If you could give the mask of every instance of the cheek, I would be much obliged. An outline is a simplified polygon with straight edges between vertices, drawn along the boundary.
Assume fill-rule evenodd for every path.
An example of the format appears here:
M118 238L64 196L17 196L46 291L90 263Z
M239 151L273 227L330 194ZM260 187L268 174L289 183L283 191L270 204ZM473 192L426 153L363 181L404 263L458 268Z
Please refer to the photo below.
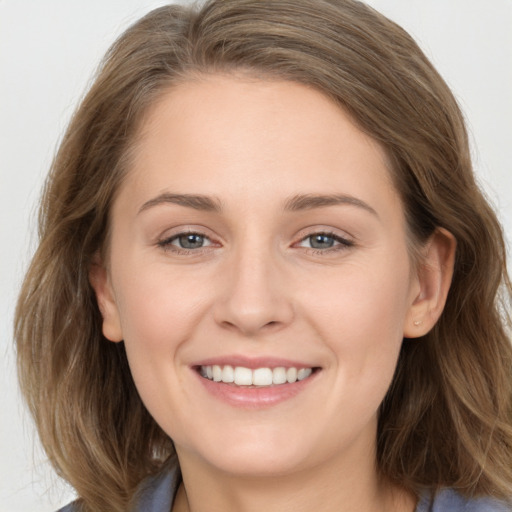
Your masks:
M403 324L409 305L410 286L409 263L406 256L388 262L382 259L378 262L374 257L372 262L360 261L348 264L341 269L335 269L323 280L327 285L313 293L310 285L304 289L304 299L310 305L305 309L311 311L311 319L317 319L318 328L340 333L339 340L346 339L349 347L354 345L348 340L355 338L364 346L380 342L402 340Z
M118 281L123 284L117 297L122 329L127 351L137 356L137 360L144 360L173 357L180 344L190 338L206 307L208 290L200 287L178 272L169 273L162 265L157 268L147 265L132 268L142 269L135 273L126 273Z
M165 266L153 267L147 265L138 267L140 272L125 272L118 282L122 284L117 295L125 347L131 372L141 399L154 418L158 421L163 419L164 430L171 432L180 432L180 427L174 423L174 414L169 416L169 410L188 410L182 402L183 398L174 390L183 389L182 381L183 375L179 372L182 349L193 338L194 332L204 315L206 290L198 291L183 274L167 274Z
M358 390L358 395L365 394L369 400L378 405L385 394L393 376L402 342L404 325L409 303L409 288L408 259L403 259L403 265L389 265L385 264L361 267L357 264L345 269L343 275L333 276L327 293L316 295L314 302L310 300L310 321L331 351L333 364L337 365L336 375L340 387Z

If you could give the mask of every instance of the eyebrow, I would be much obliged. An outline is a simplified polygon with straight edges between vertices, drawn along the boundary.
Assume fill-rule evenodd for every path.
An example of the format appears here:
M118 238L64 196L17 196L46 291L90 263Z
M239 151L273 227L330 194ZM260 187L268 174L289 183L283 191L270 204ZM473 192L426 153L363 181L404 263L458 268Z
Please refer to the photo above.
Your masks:
M191 208L202 211L215 212L219 213L222 209L221 203L218 199L203 195L183 194L164 193L144 203L139 210L140 213L152 207L163 204L176 204L182 206Z
M341 194L320 195L316 194L307 194L303 195L296 195L289 199L285 204L284 211L298 211L338 205L349 205L361 208L378 217L377 211L364 201L349 195Z
M365 202L352 196L343 194L330 194L326 195L318 194L303 194L293 196L286 201L284 205L284 211L294 212L319 208L331 206L344 205L356 206L378 217L377 211ZM201 211L220 213L222 210L222 203L218 198L204 195L188 194L162 193L156 197L145 202L140 208L138 214L153 207L163 204L175 204Z

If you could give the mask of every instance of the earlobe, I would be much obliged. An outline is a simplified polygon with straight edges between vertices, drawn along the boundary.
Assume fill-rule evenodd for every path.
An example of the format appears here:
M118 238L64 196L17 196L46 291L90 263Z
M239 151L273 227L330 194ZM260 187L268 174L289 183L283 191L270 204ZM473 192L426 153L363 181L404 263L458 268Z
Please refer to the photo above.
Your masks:
M121 342L123 338L119 314L112 287L107 270L98 256L94 261L89 270L89 281L94 290L99 309L103 319L102 330L105 337L112 342Z
M419 290L414 297L405 320L404 331L404 337L409 338L421 337L431 330L441 315L445 305L453 276L456 246L455 237L448 231L442 228L438 228L431 237L424 248L422 258L417 273Z

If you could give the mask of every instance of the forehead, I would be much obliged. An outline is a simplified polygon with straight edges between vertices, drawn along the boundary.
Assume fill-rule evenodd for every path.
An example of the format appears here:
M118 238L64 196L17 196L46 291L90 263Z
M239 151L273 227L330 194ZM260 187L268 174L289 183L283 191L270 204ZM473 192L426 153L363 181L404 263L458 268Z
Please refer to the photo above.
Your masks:
M326 96L316 90L294 82L262 80L229 76L208 76L175 85L159 97L146 114L136 138L134 160L124 186L132 185L138 195L150 195L171 188L173 192L184 193L193 192L202 194L235 193L239 196L250 191L254 194L333 193L346 191L339 188L367 196L371 195L371 183L378 185L377 189L393 191L385 151L376 141L361 131L346 113Z

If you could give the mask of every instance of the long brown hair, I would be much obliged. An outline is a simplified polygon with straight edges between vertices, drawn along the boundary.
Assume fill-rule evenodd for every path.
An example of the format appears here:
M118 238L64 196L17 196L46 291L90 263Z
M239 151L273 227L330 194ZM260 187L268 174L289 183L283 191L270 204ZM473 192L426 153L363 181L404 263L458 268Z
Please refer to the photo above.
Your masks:
M95 254L108 246L109 213L115 193L129 166L138 126L147 110L165 90L195 74L245 72L261 78L291 80L319 89L353 117L358 126L384 146L392 163L392 175L403 202L412 247L418 247L439 227L449 230L457 240L455 272L445 311L434 329L421 340L404 340L394 380L380 410L378 433L378 465L382 474L412 491L450 486L467 495L512 496L512 350L510 340L510 285L502 231L493 212L475 183L463 118L452 93L410 36L400 27L356 0L213 0L198 8L171 6L156 9L126 31L110 49L90 91L76 111L52 165L40 207L38 247L21 290L15 324L21 386L49 458L57 470L78 492L84 511L125 511L141 479L158 471L173 450L172 442L143 407L132 380L123 345L108 342L102 335L100 314L87 276Z

